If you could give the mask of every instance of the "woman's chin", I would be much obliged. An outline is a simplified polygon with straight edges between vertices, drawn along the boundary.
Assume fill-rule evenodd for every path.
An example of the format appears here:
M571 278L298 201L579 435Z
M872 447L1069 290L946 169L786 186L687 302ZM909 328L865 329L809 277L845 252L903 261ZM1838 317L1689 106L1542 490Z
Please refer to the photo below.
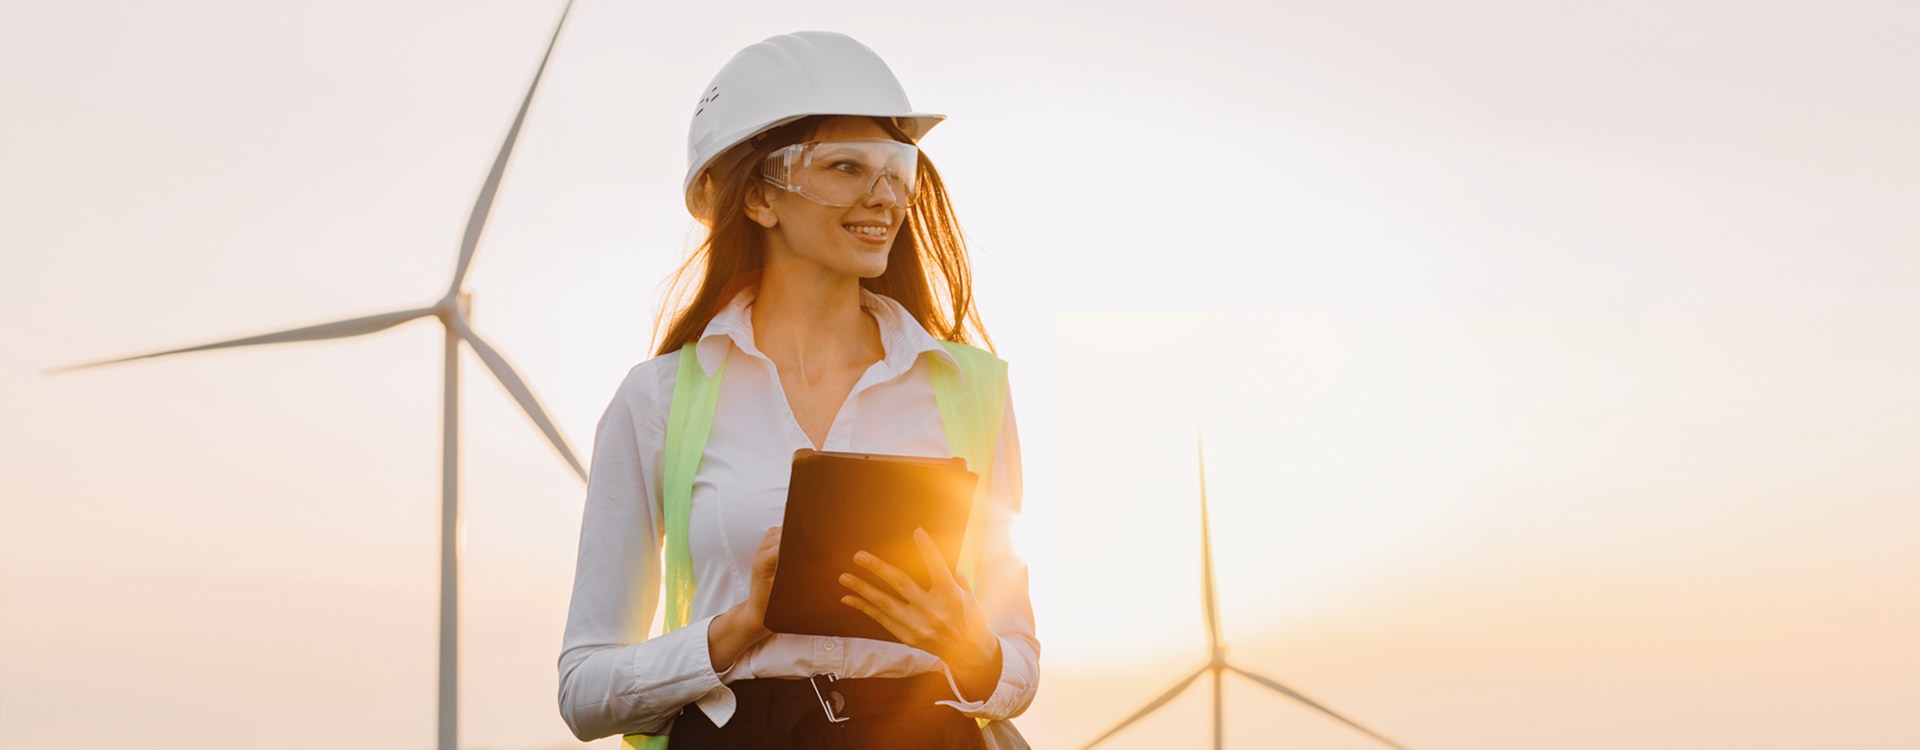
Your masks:
M866 249L856 255L852 260L850 271L852 275L867 279L876 278L885 273L891 245L875 249Z

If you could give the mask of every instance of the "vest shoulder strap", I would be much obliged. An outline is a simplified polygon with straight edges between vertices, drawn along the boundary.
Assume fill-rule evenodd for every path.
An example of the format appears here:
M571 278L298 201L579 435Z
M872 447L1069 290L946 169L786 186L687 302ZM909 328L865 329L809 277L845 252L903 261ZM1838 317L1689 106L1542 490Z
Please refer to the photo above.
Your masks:
M716 410L720 384L726 365L724 358L710 378L700 364L693 344L687 344L680 352L677 380L670 408L663 461L664 474L662 486L663 514L665 527L666 629L684 627L689 620L693 588L692 569L687 534L693 483L707 444Z
M965 344L943 341L942 345L958 364L957 369L937 360L932 363L933 386L951 453L966 460L969 469L979 476L960 559L955 567L971 582L977 574L991 500L990 493L994 456L1001 429L1008 387L1006 362L988 352Z

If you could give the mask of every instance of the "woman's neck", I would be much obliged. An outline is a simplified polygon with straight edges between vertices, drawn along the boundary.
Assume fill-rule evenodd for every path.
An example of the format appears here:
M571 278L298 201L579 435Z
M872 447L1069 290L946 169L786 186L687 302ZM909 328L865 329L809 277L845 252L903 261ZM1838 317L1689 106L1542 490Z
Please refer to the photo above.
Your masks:
M765 267L750 313L756 347L784 371L793 372L809 383L839 368L868 365L883 356L877 322L861 308L859 278L824 272L820 267L802 263L776 263Z

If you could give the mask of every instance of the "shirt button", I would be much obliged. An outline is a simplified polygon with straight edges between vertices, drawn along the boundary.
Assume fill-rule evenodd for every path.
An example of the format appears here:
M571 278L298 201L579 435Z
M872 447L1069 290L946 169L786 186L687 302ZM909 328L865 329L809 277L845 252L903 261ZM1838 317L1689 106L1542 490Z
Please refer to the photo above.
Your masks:
M830 652L835 650L836 644L832 641L825 642L824 649Z

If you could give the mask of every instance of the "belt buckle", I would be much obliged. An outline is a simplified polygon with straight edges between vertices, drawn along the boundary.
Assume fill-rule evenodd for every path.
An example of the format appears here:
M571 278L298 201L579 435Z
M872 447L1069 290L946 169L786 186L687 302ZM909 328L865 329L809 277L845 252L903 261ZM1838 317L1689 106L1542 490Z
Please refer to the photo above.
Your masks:
M832 684L837 681L837 676L833 673L815 674L807 679L812 687L828 721L836 724L848 721L850 717L841 716L836 712L845 708L846 699L842 693L831 690ZM823 694L820 681L820 677L825 677L828 688Z

